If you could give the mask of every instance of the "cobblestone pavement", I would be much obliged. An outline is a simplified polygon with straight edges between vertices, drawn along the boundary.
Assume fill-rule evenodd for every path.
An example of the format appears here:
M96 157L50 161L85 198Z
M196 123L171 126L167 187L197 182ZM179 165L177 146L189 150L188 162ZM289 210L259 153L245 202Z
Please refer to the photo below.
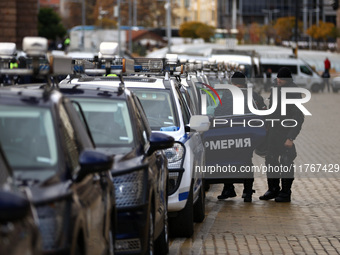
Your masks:
M313 94L310 102L304 105L313 115L305 118L302 131L296 141L298 156L295 162L297 166L302 165L302 173L297 171L293 185L292 203L277 203L273 200L267 201L262 201L257 198L267 190L265 175L257 174L254 185L256 192L253 196L253 203L244 203L241 197L243 184L235 184L237 197L221 201L216 198L220 193L222 185L212 185L210 189L206 194L206 218L204 222L195 225L195 234L191 239L179 238L171 240L170 254L276 254L340 254L340 172L331 171L331 164L340 164L340 94L323 93L325 94ZM315 168L307 170L305 164L313 164L320 164L325 169L318 172ZM264 164L264 159L257 156L253 160L255 165Z

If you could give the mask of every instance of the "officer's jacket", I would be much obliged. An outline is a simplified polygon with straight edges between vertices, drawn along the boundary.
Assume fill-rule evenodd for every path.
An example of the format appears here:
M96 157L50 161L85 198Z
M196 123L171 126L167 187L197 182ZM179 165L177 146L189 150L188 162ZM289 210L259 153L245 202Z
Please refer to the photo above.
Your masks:
M267 127L276 133L281 136L285 136L286 138L295 139L299 133L301 129L302 125L304 121L304 115L297 106L292 104L288 104L286 110L286 115L281 115L281 87L298 87L295 83L291 81L282 86L278 86L278 104L276 110L270 115L266 118L269 119L280 120L271 122L269 121L266 123L270 123ZM287 99L302 99L301 93L287 93ZM270 103L269 108L271 108L273 99L273 94L271 94L269 100L270 98ZM296 120L294 121L287 121L289 120Z

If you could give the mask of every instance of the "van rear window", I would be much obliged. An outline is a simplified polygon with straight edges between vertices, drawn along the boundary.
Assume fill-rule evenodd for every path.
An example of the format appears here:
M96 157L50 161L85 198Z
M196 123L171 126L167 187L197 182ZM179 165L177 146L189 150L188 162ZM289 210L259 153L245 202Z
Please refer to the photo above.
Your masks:
M265 72L269 69L273 70L272 71L272 73L278 73L279 69L283 67L286 67L290 69L292 73L296 75L297 73L297 66L295 65L287 65L271 64L264 64L260 65L262 66L264 72Z

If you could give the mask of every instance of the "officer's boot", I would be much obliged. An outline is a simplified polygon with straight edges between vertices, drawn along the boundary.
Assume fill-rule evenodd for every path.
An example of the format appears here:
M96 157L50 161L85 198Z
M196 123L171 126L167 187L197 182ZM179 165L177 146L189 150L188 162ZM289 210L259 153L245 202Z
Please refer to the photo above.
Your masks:
M234 185L229 183L226 184L224 184L224 187L221 193L222 194L217 197L219 199L225 199L233 197L236 197L236 193L234 187Z
M244 180L244 188L242 196L243 199L244 197L244 202L252 202L252 194L255 193L255 190L253 190L253 186L254 178L248 178Z
M280 191L280 187L279 185L280 179L276 178L267 178L268 188L269 189L265 192L266 193L258 198L261 200L269 200L274 198L277 197Z
M290 178L282 178L282 189L278 195L275 199L275 202L290 202L291 200L291 187L294 179Z

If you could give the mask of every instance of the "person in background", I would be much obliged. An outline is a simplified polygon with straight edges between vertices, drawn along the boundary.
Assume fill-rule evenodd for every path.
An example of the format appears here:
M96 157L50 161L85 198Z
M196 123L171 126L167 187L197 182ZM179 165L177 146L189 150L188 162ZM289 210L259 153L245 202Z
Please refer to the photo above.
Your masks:
M328 74L331 67L331 64L328 58L326 57L325 61L324 59L324 64L325 72L328 72Z
M330 72L331 64L328 58L326 57L325 61L324 62L324 67L325 69L322 75L322 77L324 81L322 89L321 89L323 93L324 88L327 86L327 89L329 93L330 91L330 83L329 85Z

